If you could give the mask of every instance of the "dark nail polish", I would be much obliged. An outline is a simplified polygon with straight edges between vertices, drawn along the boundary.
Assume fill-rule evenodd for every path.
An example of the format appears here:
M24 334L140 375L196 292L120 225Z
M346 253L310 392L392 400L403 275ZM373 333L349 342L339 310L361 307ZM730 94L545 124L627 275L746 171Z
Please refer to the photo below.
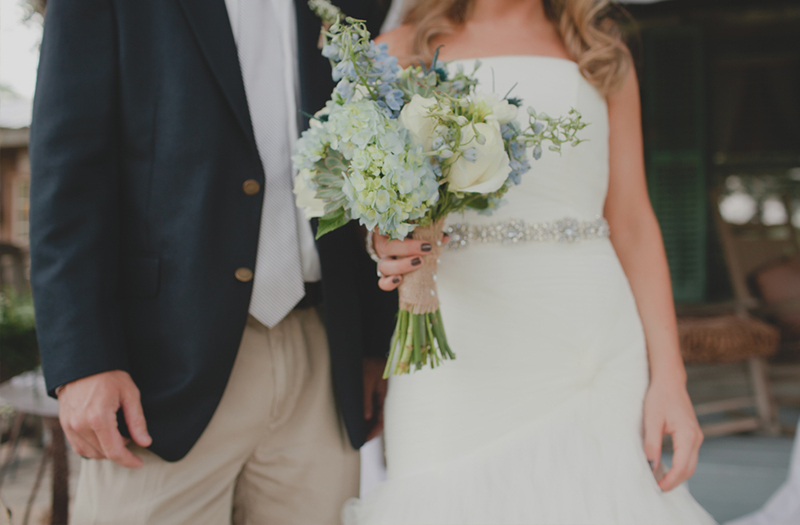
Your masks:
M398 284L400 282L401 278L398 276L394 276L392 280L392 281L394 284Z
M416 258L414 258L411 262L412 266L418 266L422 263L422 259L418 257Z
M432 249L432 245L428 243L425 243L421 245L421 251L426 252L430 252Z

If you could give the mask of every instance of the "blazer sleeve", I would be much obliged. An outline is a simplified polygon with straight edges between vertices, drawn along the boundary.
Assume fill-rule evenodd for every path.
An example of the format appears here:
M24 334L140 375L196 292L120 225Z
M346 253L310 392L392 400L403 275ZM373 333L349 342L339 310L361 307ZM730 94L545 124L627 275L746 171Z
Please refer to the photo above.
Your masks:
M398 296L396 291L390 292L384 292L378 286L377 265L368 255L363 246L359 246L359 252L356 256L359 293L362 306L362 326L364 350L364 357L371 357L386 358L390 349L391 340L396 323L398 308Z
M31 276L41 357L48 390L52 396L58 386L97 373L126 368L118 290L120 219L120 129L118 44L114 10L110 0L50 0L46 14L34 106L30 145L31 171L30 232Z

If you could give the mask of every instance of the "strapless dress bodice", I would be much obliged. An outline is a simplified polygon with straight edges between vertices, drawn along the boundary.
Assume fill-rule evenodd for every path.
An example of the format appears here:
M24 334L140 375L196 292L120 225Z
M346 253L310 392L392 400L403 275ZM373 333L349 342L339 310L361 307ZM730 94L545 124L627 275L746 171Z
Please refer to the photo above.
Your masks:
M523 101L517 119L523 127L527 126L527 108L532 107L553 117L566 116L571 108L579 111L588 126L579 132L579 138L586 140L576 147L564 144L560 155L546 149L537 161L529 154L532 169L522 176L521 184L512 188L505 197L506 203L489 216L470 211L449 217L448 223L490 224L512 219L533 223L556 221L567 217L582 220L593 220L602 214L608 184L608 118L606 100L581 74L575 62L560 58L528 55L482 57L476 74L481 92L492 91L502 98L507 94ZM450 61L450 69L461 67L470 73L477 59Z

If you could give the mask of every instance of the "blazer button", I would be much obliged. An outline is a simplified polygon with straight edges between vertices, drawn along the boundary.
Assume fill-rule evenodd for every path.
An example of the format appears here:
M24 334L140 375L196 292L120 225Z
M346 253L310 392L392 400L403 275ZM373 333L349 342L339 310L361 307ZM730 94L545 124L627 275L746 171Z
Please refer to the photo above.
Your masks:
M250 179L243 182L243 190L245 194L251 196L256 194L260 191L261 187L259 183L256 180Z
M235 275L236 279L242 282L246 283L252 281L254 274L250 269L246 268L240 268L235 271Z

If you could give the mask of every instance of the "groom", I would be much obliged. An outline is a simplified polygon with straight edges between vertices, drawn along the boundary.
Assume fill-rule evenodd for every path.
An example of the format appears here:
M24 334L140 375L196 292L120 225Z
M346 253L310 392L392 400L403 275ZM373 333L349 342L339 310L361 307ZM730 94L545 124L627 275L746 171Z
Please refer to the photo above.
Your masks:
M344 500L358 494L358 448L377 423L377 408L369 406L380 391L381 358L388 346L396 303L375 287L375 271L354 224L326 236L315 245L309 224L297 216L291 189L290 149L301 125L296 116L320 109L332 90L329 65L316 48L321 24L300 0L50 0L45 24L31 138L31 269L43 366L50 393L59 397L61 423L73 448L84 458L72 522L80 524L311 524L336 523ZM367 20L376 34L384 11L379 0L341 0L338 4L347 14ZM323 306L324 327L316 310Z

